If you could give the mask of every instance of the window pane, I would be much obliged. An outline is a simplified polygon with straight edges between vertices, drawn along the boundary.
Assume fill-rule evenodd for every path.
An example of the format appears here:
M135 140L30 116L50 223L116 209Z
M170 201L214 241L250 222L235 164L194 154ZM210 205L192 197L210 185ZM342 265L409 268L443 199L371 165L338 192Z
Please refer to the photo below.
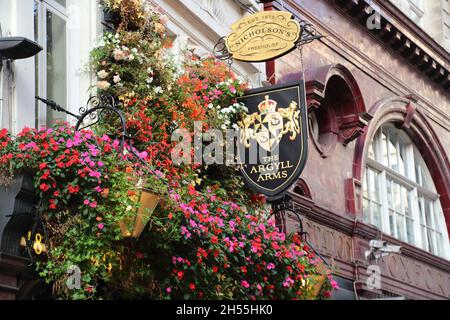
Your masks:
M443 244L444 240L443 235L442 233L436 233L437 252L436 253L441 256L442 256L446 255L444 253Z
M370 223L370 212L369 201L367 199L363 199L363 207L364 221Z
M428 250L431 252L435 252L434 243L433 241L434 233L432 230L428 229L427 235L428 245Z
M389 218L390 230L390 234L395 237L396 236L396 232L395 215L393 211L391 210L389 210Z
M374 172L374 171L369 169L368 172L368 184L370 195L369 193L369 198L378 202L380 201L379 188L378 173Z
M398 212L402 212L401 197L401 188L399 184L395 183L393 183L393 193L394 205L394 209Z
M406 147L404 144L400 143L399 145L398 164L398 172L403 175L406 176L405 161L403 161L407 158L405 157Z
M401 187L402 193L402 197L403 213L408 216L410 216L409 209L409 192L405 187Z
M406 217L406 221L407 225L406 224L407 237L407 241L410 243L414 243L414 224L413 222L414 220L408 217Z
M403 241L406 241L404 219L402 215L396 214L396 218L397 234L397 238Z
M416 179L415 180L417 184L422 185L422 175L421 166L418 164L416 164L415 169L415 173L416 177L415 177Z
M371 144L370 142L368 153L368 158L375 160L375 156L373 144L374 144L373 140Z
M388 142L389 160L389 164L390 168L396 171L399 171L399 167L398 163L397 154L398 152L397 147L395 143L396 142L391 139L389 139Z
M426 199L424 200L425 212L426 226L429 227L433 227L431 217L431 207L430 209L431 204L429 200Z
M372 209L373 219L372 223L376 226L381 230L382 229L381 222L381 206L377 204L373 203L372 204Z
M386 166L388 166L388 155L387 142L387 138L383 131L381 134L382 148L382 164Z
M66 104L67 96L67 87L66 42L66 26L65 21L56 15L48 11L46 16L47 32L47 98L56 101L62 108L67 108ZM48 109L47 116L47 125L49 126L53 124L58 120L65 120L66 118L65 114Z

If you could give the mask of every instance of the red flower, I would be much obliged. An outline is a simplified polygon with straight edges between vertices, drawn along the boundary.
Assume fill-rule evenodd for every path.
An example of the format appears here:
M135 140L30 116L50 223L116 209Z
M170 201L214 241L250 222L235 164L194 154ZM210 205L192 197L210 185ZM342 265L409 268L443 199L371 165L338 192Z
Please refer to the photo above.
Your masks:
M69 193L72 194L79 192L79 188L80 190L79 186L75 186L69 185L68 188Z
M50 186L44 183L43 182L40 186L40 189L45 192L49 190L48 189L50 188Z
M39 166L39 169L42 170L47 167L47 163L43 162L45 163L41 163Z
M183 279L184 275L183 271L179 271L177 274L178 279L181 280Z
M56 191L52 194L56 197L60 196L59 195L59 191Z
M241 272L245 273L249 272L248 271L246 266L242 266L241 268Z
M218 267L217 266L213 266L212 269L213 273L217 273L218 269Z
M211 241L213 244L217 244L218 242L218 237L217 236L213 236L211 237Z
M190 283L189 288L193 291L194 291L196 287L194 283Z

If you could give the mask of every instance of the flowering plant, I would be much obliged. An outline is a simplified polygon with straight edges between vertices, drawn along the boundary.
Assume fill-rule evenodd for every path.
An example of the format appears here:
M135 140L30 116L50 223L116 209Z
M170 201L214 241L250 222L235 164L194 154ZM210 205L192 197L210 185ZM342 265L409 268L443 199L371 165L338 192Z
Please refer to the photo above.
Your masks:
M279 232L273 221L267 221L268 212L263 197L249 192L233 168L190 165L174 165L170 157L175 144L169 139L176 128L193 128L194 121L204 121L204 128L229 129L234 119L247 110L236 101L248 85L232 73L226 65L211 58L199 59L189 56L180 69L164 55L167 46L163 17L148 8L143 0L104 0L103 5L120 13L121 23L116 33L105 33L98 46L91 52L91 66L98 78L97 89L100 94L109 93L118 99L134 146L143 152L139 154L140 159L153 168L152 172L130 155L130 145L121 150L119 142L104 134L113 130L116 123L107 119L89 131L75 132L67 123L43 130L24 129L14 140L5 129L0 132L0 174L7 176L25 168L34 172L34 183L40 197L44 222L49 234L48 259L37 264L38 273L52 286L54 297L78 299L113 298L168 298L205 299L238 298L245 299L310 299L310 288L306 280L308 276L320 274L317 259L295 234L287 236ZM137 181L164 197L151 217L147 228L137 242L122 239L118 222L134 216L138 205L135 199ZM74 266L80 267L82 284L80 288L67 288L68 270ZM329 274L318 298L329 297L335 284Z
M166 298L213 299L303 299L310 297L310 287L306 285L307 276L317 273L316 266L319 261L313 259L314 255L300 240L296 233L287 237L276 228L274 220L267 221L265 217L248 211L246 207L220 199L210 190L204 196L193 190L190 198L182 200L176 193L170 196L178 202L178 214L183 222L180 228L182 248L172 258L172 272L166 282L165 294ZM325 296L330 295L331 289L328 285L321 293Z

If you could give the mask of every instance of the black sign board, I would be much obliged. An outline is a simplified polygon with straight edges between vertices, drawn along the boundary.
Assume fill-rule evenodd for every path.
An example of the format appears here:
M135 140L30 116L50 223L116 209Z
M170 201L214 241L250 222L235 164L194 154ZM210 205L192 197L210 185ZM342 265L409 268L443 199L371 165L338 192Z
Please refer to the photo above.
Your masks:
M298 178L306 163L308 147L307 118L307 113L304 84L300 82L295 84L267 87L248 91L239 101L246 105L248 109L248 115L238 123L240 128L239 139L238 158L241 164L241 172L250 188L269 197L269 200L281 197L286 191Z

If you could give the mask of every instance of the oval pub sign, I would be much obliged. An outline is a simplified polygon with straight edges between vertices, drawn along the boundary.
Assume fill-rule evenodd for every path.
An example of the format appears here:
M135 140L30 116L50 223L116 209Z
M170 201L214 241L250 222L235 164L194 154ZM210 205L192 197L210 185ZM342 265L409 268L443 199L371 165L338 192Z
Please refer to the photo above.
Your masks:
M253 14L238 21L231 26L232 30L226 39L226 45L228 50L235 60L254 62L260 62L270 60L281 56L293 50L297 42L301 35L301 28L299 23L293 19L293 15L289 12L279 11L266 11Z
M307 140L307 112L304 91L304 85L301 83L251 90L238 100L248 107L248 114L238 123L239 129L239 139L237 156L241 166L241 172L250 188L269 197L269 200L281 197L284 193L298 178L306 163L308 147Z

